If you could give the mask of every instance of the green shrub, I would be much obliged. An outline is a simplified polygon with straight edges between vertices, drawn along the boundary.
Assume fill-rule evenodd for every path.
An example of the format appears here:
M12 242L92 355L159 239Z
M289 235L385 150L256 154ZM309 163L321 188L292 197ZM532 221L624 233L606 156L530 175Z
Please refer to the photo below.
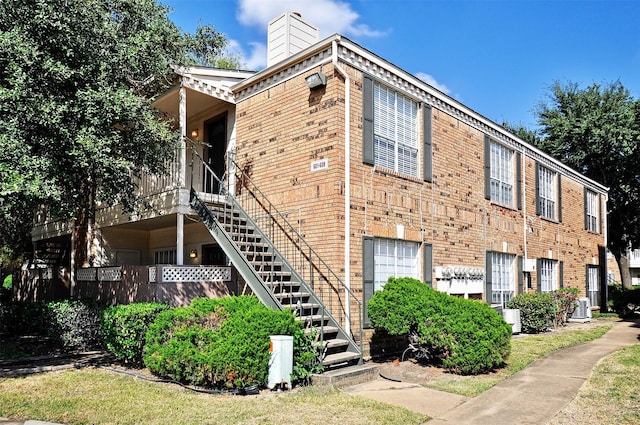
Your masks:
M270 335L295 335L303 328L290 311L275 311L264 306L255 297L242 296L213 299L195 299L189 307L176 308L159 313L147 332L144 359L144 363L153 372L188 384L219 388L241 388L253 385L265 385L268 378L269 351ZM308 355L300 353L293 363L300 365L301 360L308 360ZM305 354L309 348L302 350Z
M495 369L503 365L510 352L510 345L512 329L495 310L485 303L472 300L452 297L454 301L444 304L441 311L421 324L418 332L420 344L438 348L443 367L453 372L466 375L484 373Z
M614 285L609 285L608 298L608 305L609 309L615 312L622 317L630 317L634 316L636 312L640 311L640 287L629 290L624 288L621 284L616 284Z
M553 325L556 314L556 306L554 300L553 295L549 293L539 293L529 293L519 294L507 303L507 309L520 309L521 327L522 333L539 333L549 330Z
M26 335L39 335L46 336L48 333L48 328L46 316L47 306L41 302L2 302L0 305L0 332L11 336Z
M446 369L459 374L476 374L490 371L502 365L510 353L511 326L506 323L498 313L485 303L453 297L429 287L417 280L409 278L390 278L382 290L375 293L368 304L369 315L373 326L386 330L390 335L408 335L410 343L418 358L430 361L440 362Z
M367 309L372 325L376 328L383 328L391 335L406 335L416 330L419 324L440 311L441 305L447 302L450 297L446 294L432 289L416 279L408 278L390 278L381 291L377 291L367 303Z
M554 327L565 325L570 314L574 312L578 304L577 300L578 296L578 289L569 287L565 288L561 288L552 292L556 309L554 320Z
M91 301L67 300L63 301L51 302L46 305L47 309L47 314L48 332L49 336L55 338L64 348L85 350L90 349L97 349L103 347L103 340L101 330L102 309L96 303Z
M169 308L167 304L151 303L133 303L133 304L113 306L106 308L103 313L102 326L102 331L106 346L115 356L119 360L137 367L142 365L142 359L146 333L150 325L159 313Z

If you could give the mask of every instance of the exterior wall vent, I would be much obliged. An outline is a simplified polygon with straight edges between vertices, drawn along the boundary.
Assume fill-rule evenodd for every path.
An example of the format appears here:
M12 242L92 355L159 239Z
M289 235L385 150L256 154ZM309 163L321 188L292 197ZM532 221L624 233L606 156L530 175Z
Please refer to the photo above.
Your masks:
M303 50L319 41L319 32L318 28L304 21L299 13L293 12L286 12L268 23L267 68Z

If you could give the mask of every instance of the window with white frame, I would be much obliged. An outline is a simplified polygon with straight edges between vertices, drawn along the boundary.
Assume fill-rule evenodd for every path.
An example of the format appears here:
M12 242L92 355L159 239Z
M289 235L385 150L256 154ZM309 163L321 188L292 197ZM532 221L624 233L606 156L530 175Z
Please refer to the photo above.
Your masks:
M154 253L154 264L176 264L176 249L172 250L168 250L156 251Z
M545 167L539 167L538 174L538 208L541 216L551 220L556 220L556 216L557 188L557 173Z
M493 304L500 304L505 309L507 303L513 298L515 291L515 282L516 278L515 265L515 260L516 256L511 254L493 252L491 255L491 296Z
M550 292L559 289L558 282L558 263L556 260L544 259L540 259L539 262L538 277L539 275L539 292Z
M416 242L405 241L401 240L383 239L376 238L374 244L374 291L381 290L389 277L411 277L419 280L419 260L418 256L420 244Z
M514 202L514 151L502 145L492 141L490 144L490 200L508 206L512 206Z
M593 232L599 232L598 219L599 219L598 208L599 204L598 199L598 194L587 189L585 199L586 229Z
M587 271L587 283L588 295L590 302L591 306L599 306L599 290L600 286L599 281L599 266L588 266Z
M374 164L403 174L418 177L418 132L417 123L418 103L382 85L375 83L373 92L374 100Z

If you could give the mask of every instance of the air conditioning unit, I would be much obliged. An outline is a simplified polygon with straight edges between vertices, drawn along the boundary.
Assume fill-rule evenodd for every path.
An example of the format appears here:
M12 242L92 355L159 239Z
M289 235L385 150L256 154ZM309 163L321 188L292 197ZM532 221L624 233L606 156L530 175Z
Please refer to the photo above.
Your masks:
M589 298L579 298L576 300L578 304L571 316L568 320L575 322L586 322L591 321L592 315L590 302Z

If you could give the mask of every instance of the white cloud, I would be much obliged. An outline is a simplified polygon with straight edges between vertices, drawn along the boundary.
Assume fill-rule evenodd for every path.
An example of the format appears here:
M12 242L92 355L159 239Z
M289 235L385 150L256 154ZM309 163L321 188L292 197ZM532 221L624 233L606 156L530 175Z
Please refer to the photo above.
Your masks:
M264 43L254 42L249 43L251 50L250 55L245 56L246 60L246 68L249 70L257 70L266 67L267 47Z
M429 74L428 74L420 72L415 74L416 77L437 89L444 93L448 95L450 94L450 89L445 85L438 82L434 77Z
M356 36L376 37L385 35L388 31L381 31L372 29L365 24L357 22L360 17L349 4L338 0L239 0L237 18L241 24L255 27L262 31L266 32L268 22L287 11L300 13L304 19L319 29L322 38L335 33Z

